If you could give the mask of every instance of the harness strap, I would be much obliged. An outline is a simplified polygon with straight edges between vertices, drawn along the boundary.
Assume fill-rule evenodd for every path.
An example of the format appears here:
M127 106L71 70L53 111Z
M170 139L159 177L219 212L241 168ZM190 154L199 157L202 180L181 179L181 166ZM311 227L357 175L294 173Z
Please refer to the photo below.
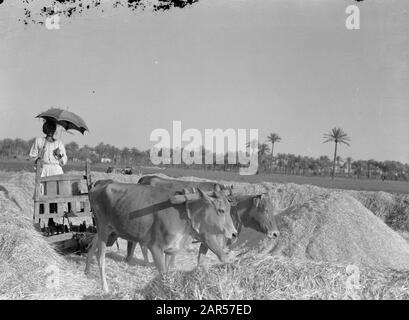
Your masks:
M185 207L187 215L189 219L190 221L191 219L191 214L190 210L188 206L188 199L186 195L186 194L184 195L185 199Z
M188 199L185 194L185 208L188 218L190 222L191 230L191 236L199 241L200 237L199 233L198 232L194 227L193 225L192 216L189 208L188 205L189 200Z

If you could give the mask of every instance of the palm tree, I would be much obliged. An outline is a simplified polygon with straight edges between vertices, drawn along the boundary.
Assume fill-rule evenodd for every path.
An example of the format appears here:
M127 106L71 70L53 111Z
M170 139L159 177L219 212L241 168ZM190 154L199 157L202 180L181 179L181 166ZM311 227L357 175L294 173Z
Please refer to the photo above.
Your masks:
M341 156L337 155L336 158L336 169L337 167L340 173L341 167L341 162L343 162L343 160Z
M348 167L348 176L350 176L351 168L351 164L353 159L351 157L347 157L346 159Z
M267 143L258 143L258 140L253 140L247 143L246 144L246 148L250 148L252 153L257 147L258 149L258 157L259 167L265 167L266 157L266 156L270 151L270 149Z
M330 142L334 142L335 146L333 162L332 179L334 178L337 153L337 149L338 143L343 144L347 144L345 145L349 146L351 145L347 142L350 141L350 137L340 128L339 128L334 127L329 133L325 133L323 137L325 139L323 143Z
M280 142L282 139L279 135L275 133L271 133L268 137L267 135L267 141L271 143L272 146L271 151L271 155L273 158L274 144Z
M270 150L269 146L265 143L261 143L263 144L260 144L258 148L259 152L260 157L261 156L263 156L267 155L267 154Z
M258 155L260 156L264 156L270 151L269 146L265 143L260 144L257 140L253 140L251 141L246 143L246 148L249 148L253 150L257 148L258 148Z

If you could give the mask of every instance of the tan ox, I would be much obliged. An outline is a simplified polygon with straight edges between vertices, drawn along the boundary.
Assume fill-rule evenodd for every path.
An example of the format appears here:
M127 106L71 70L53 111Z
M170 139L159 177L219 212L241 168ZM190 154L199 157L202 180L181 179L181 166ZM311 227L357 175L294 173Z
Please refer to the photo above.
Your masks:
M187 195L175 195L175 191L165 187L154 187L137 184L116 183L111 180L103 180L96 183L89 193L90 202L94 212L98 232L88 253L85 271L88 274L92 257L98 247L98 260L103 290L108 293L108 287L105 274L105 260L106 246L112 244L116 238L120 237L129 241L138 242L148 247L153 257L156 267L161 274L167 273L170 258L178 252L185 237L189 235L204 241L207 247L218 255L224 263L228 260L216 238L208 237L209 234L222 235L228 239L236 238L236 232L230 214L230 206L224 194L216 192L214 198L209 196L200 189L196 193Z
M156 176L157 175L147 175L142 177L138 180L138 184L147 185L154 187L158 186L163 187L169 188L175 191L186 189L190 189L199 188L204 191L209 192L219 192L223 190L225 192L231 193L232 186L228 186L212 182L203 182L185 181L181 181L173 179L168 179ZM127 253L125 261L129 262L132 260L137 243L135 242L128 241L127 248ZM140 246L144 261L147 265L149 262L148 251L145 245L140 244ZM221 261L223 260L220 256L222 253L216 254ZM171 259L170 265L174 265L174 259ZM223 236L221 236L221 241L224 241Z
M268 197L263 194L259 195L245 195L235 196L231 203L231 217L232 215L234 225L238 232L237 236L239 236L243 226L257 231L266 234L268 238L273 239L277 238L280 234L275 220L274 211L274 207ZM208 248L203 240L200 246L197 262L200 265L201 255L206 255ZM233 242L219 235L206 235L209 237L218 238L219 243L223 246L224 242L228 246L233 244Z
M231 215L234 225L237 230L239 235L243 226L265 234L270 238L275 238L279 236L279 231L277 227L274 215L274 209L269 198L263 195L258 195L250 196L244 195L232 196L232 186L226 186L211 182L203 182L183 181L171 179L167 179L152 175L141 177L138 182L140 184L162 187L166 187L178 190L185 188L199 188L205 191L211 191L213 188L218 189L228 190L230 194L229 198L231 205ZM128 241L127 254L125 260L129 262L133 256L136 244ZM198 264L200 264L201 255L205 255L208 249L203 241L199 249L198 260ZM149 262L147 249L141 244L141 249L145 263ZM218 241L222 244L226 243L224 236L218 236ZM215 238L217 236L209 234L207 237ZM227 241L227 245L231 245L233 241Z

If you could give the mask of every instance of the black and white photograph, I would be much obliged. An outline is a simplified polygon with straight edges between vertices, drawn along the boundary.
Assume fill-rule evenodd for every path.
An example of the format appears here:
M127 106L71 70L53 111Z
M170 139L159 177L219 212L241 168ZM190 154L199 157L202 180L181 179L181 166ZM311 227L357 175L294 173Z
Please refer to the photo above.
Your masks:
M401 0L0 0L0 300L149 300L144 309L152 318L237 317L256 319L264 314L253 302L265 301L269 306L280 300L409 300L409 1Z

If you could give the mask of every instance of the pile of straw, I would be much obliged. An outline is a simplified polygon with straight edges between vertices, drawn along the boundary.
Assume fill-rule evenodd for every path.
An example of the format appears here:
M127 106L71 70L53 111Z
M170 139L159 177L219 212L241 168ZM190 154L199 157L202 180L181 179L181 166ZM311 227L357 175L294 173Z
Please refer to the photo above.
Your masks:
M234 299L280 300L289 299L385 299L409 299L409 272L365 267L358 269L354 269L345 265L332 263L281 257L265 256L258 256L256 252L249 252L233 265L213 266L206 270L202 268L196 268L190 271L175 271L164 281L158 278L154 279L144 290L146 299L201 299L205 300ZM357 278L355 283L351 281L355 274Z

